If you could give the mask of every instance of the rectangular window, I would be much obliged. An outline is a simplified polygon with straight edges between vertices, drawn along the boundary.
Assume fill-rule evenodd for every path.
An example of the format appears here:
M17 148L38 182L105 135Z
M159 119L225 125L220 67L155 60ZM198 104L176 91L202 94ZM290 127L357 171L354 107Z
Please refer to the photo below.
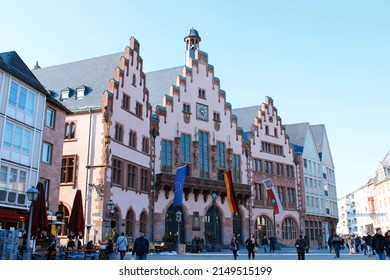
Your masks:
M136 116L140 118L142 118L143 112L143 107L141 103L137 102L136 105Z
M8 168L9 167L1 165L3 166L0 167L0 188L7 188L7 180L8 172Z
M55 116L55 112L54 110L50 108L46 108L46 115L45 124L47 127L54 128Z
M141 191L146 192L148 191L149 181L149 171L147 169L143 169L142 167L141 172Z
M29 115L33 115L34 113L36 95L35 93L20 85L14 81L12 81L11 84L10 94L9 98L8 103L11 107L15 108L20 112L22 112Z
M182 133L181 136L181 159L183 163L190 163L191 159L190 155L191 137L192 136Z
M129 137L129 147L136 149L137 147L137 140L136 131L130 130Z
M119 142L123 142L123 135L124 131L123 131L124 129L122 124L116 123L115 126L115 130L114 139Z
M127 188L136 189L136 184L137 180L136 175L137 171L137 167L135 165L129 164L128 163L127 178Z
M281 186L278 186L277 188L280 201L283 203L285 200L285 196L284 191L285 193L285 188Z
M162 170L160 171L164 172L168 172L171 173L172 171L172 142L165 140L163 140L162 143Z
M74 139L75 137L75 130L76 124L73 122L67 123L69 122L65 123L65 134L64 139L67 140Z
M190 104L184 103L183 106L183 112L186 113L190 113L191 112L190 109Z
M122 183L122 176L123 172L122 168L122 161L118 159L113 159L112 176L112 181L114 184L121 185Z
M222 169L225 168L225 143L217 141L217 167Z
M149 138L144 136L142 142L142 152L147 153L149 153Z
M209 134L206 132L199 132L198 137L199 135L199 161L200 177L207 178L209 177Z
M295 190L292 188L288 188L288 203L291 204L295 203Z
M262 161L259 159L253 159L252 164L253 162L253 171L258 172L262 172Z
M67 184L72 183L74 184L75 182L76 156L63 156L62 161L61 175L61 179L60 183Z
M282 176L284 176L284 171L283 164L280 163L276 163L277 175Z
M52 159L52 153L53 145L45 142L43 144L42 157L42 161L50 164Z
M128 94L123 94L122 107L124 110L129 111L130 111L130 96L126 95Z
M203 89L199 88L198 91L198 97L204 99L206 99L206 91Z
M232 160L232 181L238 183L240 183L241 182L240 177L240 156L238 155L233 155Z
M31 131L27 129L17 125L10 122L6 122L5 133L3 143L4 147L8 148L15 152L20 153L28 154L30 153L31 145Z
M274 174L273 171L273 163L269 161L265 161L265 172L269 174Z
M10 168L6 166L2 165L0 168L0 188L9 189L19 191L26 191L27 173L26 171L14 168Z

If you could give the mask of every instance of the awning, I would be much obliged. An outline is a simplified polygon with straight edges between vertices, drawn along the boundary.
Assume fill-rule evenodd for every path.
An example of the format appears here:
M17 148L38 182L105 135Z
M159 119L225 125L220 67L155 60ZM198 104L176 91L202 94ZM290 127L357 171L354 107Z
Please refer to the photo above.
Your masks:
M26 220L24 221L28 220L28 215L22 214L5 213L0 213L0 218L6 219L19 220Z

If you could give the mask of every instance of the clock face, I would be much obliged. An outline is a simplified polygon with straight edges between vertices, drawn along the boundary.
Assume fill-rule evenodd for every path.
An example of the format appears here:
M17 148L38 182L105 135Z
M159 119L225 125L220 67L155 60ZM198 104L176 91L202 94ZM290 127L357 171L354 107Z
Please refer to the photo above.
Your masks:
M197 119L200 119L206 121L208 120L208 106L206 105L201 104L197 103L196 106L196 115Z

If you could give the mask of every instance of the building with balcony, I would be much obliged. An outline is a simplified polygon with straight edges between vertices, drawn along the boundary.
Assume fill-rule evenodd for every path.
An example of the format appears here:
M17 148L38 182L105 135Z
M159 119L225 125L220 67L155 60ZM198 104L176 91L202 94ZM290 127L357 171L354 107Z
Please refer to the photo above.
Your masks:
M380 227L383 232L390 229L390 152L388 152L382 161L379 162L376 169L375 177L369 179L367 183L351 193L339 199L338 203L339 205L340 220L337 226L338 232L345 234L356 234L363 236L369 233L375 234L375 228Z

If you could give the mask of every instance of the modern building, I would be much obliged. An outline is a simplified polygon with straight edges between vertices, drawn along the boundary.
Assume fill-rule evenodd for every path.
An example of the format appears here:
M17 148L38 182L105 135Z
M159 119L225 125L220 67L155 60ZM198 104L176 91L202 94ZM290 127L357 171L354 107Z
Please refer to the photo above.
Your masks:
M16 52L12 51L0 54L0 228L5 229L16 229L25 230L27 225L25 223L28 218L29 204L26 193L31 186L36 186L40 178L40 171L42 142L44 131L47 91L31 72Z
M308 123L298 123L285 125L288 136L294 148L294 152L296 156L296 161L299 165L301 169L300 183L302 207L301 220L303 232L309 239L313 246L317 243L317 239L320 235L324 246L330 234L336 230L338 219L337 197L335 177L335 169L329 143L324 125L311 125Z
M338 232L344 234L357 234L361 236L368 234L368 233L375 234L375 228L381 227L383 231L390 229L390 150L386 155L383 160L378 163L375 177L369 179L367 183L351 193L339 199L338 204L339 206L340 220L337 226Z

